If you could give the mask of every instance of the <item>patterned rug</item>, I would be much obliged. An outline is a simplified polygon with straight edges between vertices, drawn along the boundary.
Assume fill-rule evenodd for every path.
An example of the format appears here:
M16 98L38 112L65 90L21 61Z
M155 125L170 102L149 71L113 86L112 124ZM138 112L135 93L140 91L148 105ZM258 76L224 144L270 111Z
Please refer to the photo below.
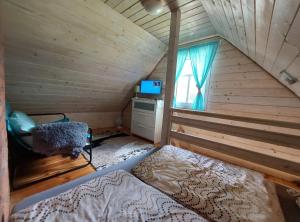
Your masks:
M92 164L97 171L108 167L126 160L130 158L135 157L144 153L149 150L154 148L154 145L148 142L138 138L130 136L123 137L118 137L105 140L102 144L103 145L93 148L93 154ZM87 157L85 153L83 154Z

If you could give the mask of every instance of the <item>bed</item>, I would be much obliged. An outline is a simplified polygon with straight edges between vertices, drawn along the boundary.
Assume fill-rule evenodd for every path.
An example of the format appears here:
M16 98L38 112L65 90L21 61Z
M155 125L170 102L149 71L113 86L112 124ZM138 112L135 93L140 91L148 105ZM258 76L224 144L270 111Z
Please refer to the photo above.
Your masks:
M177 203L169 197L150 186L146 185L131 174L123 170L117 170L100 177L95 178L58 195L37 203L11 216L11 221L72 221L76 222L87 221L178 221L208 221L201 216Z
M133 174L146 183L154 187L167 194L181 204L203 216L211 221L223 222L228 221L282 222L284 219L276 193L274 185L265 180L263 175L257 172L194 153L171 145L167 145L157 152L147 157L133 169Z
M137 221L251 221L270 221L279 222L284 220L273 186L263 179L263 175L256 172L229 164L203 156L172 146L166 146L158 150L153 150L145 154L97 172L66 184L30 197L18 204L13 210L12 221L24 221L28 217L32 221L37 217L39 222L47 217L49 221L56 220L61 220L86 221ZM86 193L86 187L91 187L95 190Z

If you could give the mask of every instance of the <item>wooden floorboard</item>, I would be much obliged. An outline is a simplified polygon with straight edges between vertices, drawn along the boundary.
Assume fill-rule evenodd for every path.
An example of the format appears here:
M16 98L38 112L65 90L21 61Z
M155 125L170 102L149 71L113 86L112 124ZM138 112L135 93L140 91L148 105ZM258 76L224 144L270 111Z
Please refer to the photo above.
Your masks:
M19 188L31 183L37 181L68 171L87 164L87 160L81 155L76 159L74 159L68 156L66 157L59 155L54 156L41 158L42 157L34 157L29 159L27 158L23 162L18 164L16 170L16 177L14 183L14 188Z
M16 182L20 184L21 183L26 183L31 180L33 180L47 176L52 173L62 169L69 168L86 163L88 161L81 155L77 160L73 161L69 158L64 158L56 156L48 159L38 160L36 161L45 163L37 165L33 163L31 168L29 166L17 175ZM90 165L86 166L86 167L63 174L28 186L20 189L14 190L11 194L11 208L17 203L27 197L54 187L65 183L85 175L95 172L95 169Z

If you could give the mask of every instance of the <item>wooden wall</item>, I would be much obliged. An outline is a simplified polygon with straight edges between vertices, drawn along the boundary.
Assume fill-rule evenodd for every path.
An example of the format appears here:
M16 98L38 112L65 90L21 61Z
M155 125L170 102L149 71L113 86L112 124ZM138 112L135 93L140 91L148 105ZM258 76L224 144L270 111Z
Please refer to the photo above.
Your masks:
M106 128L115 127L116 125L116 120L121 117L121 112L91 112L87 113L66 113L67 117L69 117L72 121L76 121L83 122L87 123L89 127L93 129ZM34 117L35 121L39 122L37 123L42 123L60 118L62 117L60 116L44 116L42 117Z
M134 84L149 74L165 52L166 46L153 36L99 0L58 0L44 1L30 0L26 1L20 0L3 0L4 10L5 42L6 55L5 59L6 71L6 86L7 98L14 108L30 113L43 112L120 112L127 101L130 91Z
M212 69L208 93L208 98L207 111L212 112L237 115L241 116L290 121L293 122L300 122L300 99L292 92L259 66L246 56L238 49L225 40L221 40L221 44L216 56ZM162 59L151 74L150 78L155 79L160 79L165 81L166 65L166 59Z
M9 210L9 190L8 167L8 159L7 140L6 136L5 115L5 87L4 76L3 43L1 21L1 17L0 19L0 220L2 221L6 221L8 220ZM1 2L0 4L0 11L2 14L2 9L1 6Z
M299 39L300 31L300 0L209 0L202 0L202 3L209 16L211 21L218 33L224 37L233 44L263 67L270 73L293 91L300 97L300 43ZM289 84L282 78L280 72L286 70L295 77L299 79L295 84Z
M284 120L294 122L300 122L300 98L293 93L269 74L251 60L244 55L236 48L224 40L223 40L216 56L213 66L210 80L210 84L208 94L208 98L207 111L221 113L263 118L278 120Z
M154 69L149 77L149 79L159 79L163 81L163 91L164 91L166 79L167 63L167 56L165 55L162 59L157 65Z
M148 79L162 80L163 82L162 95L163 93L162 98L164 98L165 82L167 67L167 57L168 56L164 55L159 62L155 67L148 77ZM131 101L128 101L128 103L122 112L122 118L123 126L129 129L130 129L131 125L131 117L132 105Z
M131 128L131 119L132 109L132 105L131 101L130 101L123 111L122 114L122 123L123 127L125 127L129 129Z

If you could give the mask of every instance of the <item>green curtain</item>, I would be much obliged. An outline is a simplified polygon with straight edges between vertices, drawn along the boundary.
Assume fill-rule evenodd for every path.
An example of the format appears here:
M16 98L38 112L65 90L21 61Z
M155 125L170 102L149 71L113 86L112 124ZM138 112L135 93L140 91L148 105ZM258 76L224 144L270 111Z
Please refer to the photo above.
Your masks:
M177 59L176 73L175 78L175 86L180 76L184 65L188 54L188 50L187 48L183 48L178 50ZM176 96L174 92L173 105L173 107L176 107Z
M198 92L192 107L193 110L202 111L206 110L205 109L204 92L203 86L208 75L215 56L218 46L219 41L213 41L215 42L211 42L191 47L189 50L189 54L191 61L192 68L193 74L198 90Z

